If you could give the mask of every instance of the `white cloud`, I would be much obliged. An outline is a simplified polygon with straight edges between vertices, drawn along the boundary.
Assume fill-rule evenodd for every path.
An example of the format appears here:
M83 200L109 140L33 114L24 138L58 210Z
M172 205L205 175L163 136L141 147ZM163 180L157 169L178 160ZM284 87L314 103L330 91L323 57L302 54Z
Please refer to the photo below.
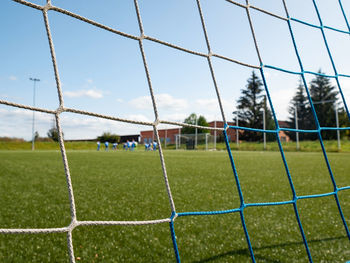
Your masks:
M149 129L149 127L104 119L68 113L63 113L60 117L62 129L63 129L65 139L91 139L96 137L107 131L122 135L125 134L137 134L142 130ZM32 135L32 111L21 109L10 108L6 107L4 108L0 106L0 137L5 136L23 138L26 140L30 140ZM38 131L40 136L46 136L47 131L52 127L54 116L50 114L35 112L35 130ZM150 121L148 118L142 115L131 115L127 117L130 119L142 121Z
M288 109L290 101L293 96L295 92L295 88L284 88L286 89L274 90L270 91L270 94L275 112L278 120L286 120L288 117Z
M169 94L156 94L155 96L158 109L159 108L168 110L173 111L180 111L188 107L188 102L184 99L178 99L173 97ZM149 96L143 96L131 100L129 103L131 105L138 109L153 109L152 104L151 97Z
M83 116L68 114L70 115L63 115L61 119L62 121L62 128L66 139L91 139L95 138L100 135L104 132L108 132L115 133L120 135L129 134L138 134L141 130L145 129L145 126L138 125L115 121L99 118ZM140 115L141 116L129 116L128 118L130 119L147 121L144 116Z
M2 109L0 109L0 117L7 118L11 119L12 117L14 121L21 119L26 118L27 118L31 119L33 115L33 112L34 111L16 108L12 110ZM40 112L35 112L35 120L38 121L46 121L52 119L53 115Z
M143 109L141 110L150 109L152 108L151 100L151 97L149 96L143 96L130 100L129 103L130 105L138 109Z
M340 78L340 82L343 94L345 98L345 100L348 105L349 108L350 104L350 78L348 78L342 77L344 78ZM340 96L339 97L340 99Z
M181 98L175 98L169 94L157 94L156 97L157 104L159 111L160 119L164 120L182 122L186 118L193 112L204 116L210 119L215 119L215 116L221 116L220 111L219 104L217 98L199 99L193 100L193 103L188 103L188 100ZM138 109L145 110L151 110L153 109L150 96L142 96L129 101L130 105ZM222 98L223 107L229 111L232 111L232 104Z
M164 120L170 121L183 122L183 120L189 116L189 114L181 113L174 113L170 114L166 114L163 116L161 116L161 119Z
M165 124L160 124L157 126L158 130L165 129L170 129L181 128L182 126L171 125ZM147 130L147 128L145 129L145 128L141 130Z
M207 121L216 120L222 119L221 113L218 100L217 98L213 98L209 99L197 99L195 102L196 109L192 111L204 116L207 120ZM234 103L221 98L221 102L225 113L227 118L230 118L231 114L234 109Z
M66 97L71 98L87 97L91 98L98 99L102 98L103 96L102 92L97 90L90 89L88 90L69 91L65 91L64 94Z
M212 98L214 99L198 99L194 102L197 104L201 107L203 107L210 110L216 110L218 107L219 106L218 99Z
M91 79L87 79L86 81L91 84L92 82L93 84L93 80Z
M157 103L159 108L166 108L170 110L183 110L183 109L188 107L188 104L186 100L184 99L176 99L171 96L172 95L166 94L159 94L157 95L156 96L156 101Z
M32 120L33 112L29 110L19 109L14 109L0 108L0 136L4 136L15 137L23 138L30 141L32 134ZM41 136L46 136L46 133L52 124L53 115L39 112L35 112L35 130L38 131Z
M125 102L121 99L120 98L116 99L117 102L121 103Z
M127 118L128 119L136 121L151 122L153 121L151 120L144 115L140 114L130 114L132 115L128 115Z
M9 75L9 80L15 81L16 79L17 81L17 77L12 75L10 77Z
M215 120L218 121L222 120L222 116L218 114L206 114L205 117L208 122L215 121ZM226 120L228 121L232 121L232 119L231 115L227 116L226 114Z

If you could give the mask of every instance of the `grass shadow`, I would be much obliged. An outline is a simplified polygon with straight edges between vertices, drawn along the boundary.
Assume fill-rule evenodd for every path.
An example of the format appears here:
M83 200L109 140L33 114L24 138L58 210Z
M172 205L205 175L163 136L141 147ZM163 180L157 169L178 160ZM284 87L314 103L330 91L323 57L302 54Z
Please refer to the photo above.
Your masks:
M217 255L204 259L196 261L193 261L193 263L200 263L211 262L219 260L228 256L243 255L250 257L249 249L247 248L248 249L243 249L233 250ZM303 245L303 242L299 241L301 242L288 242L281 244L272 245L253 248L254 251L264 250L265 249L282 248L290 246L299 245ZM340 236L336 237L320 239L316 239L308 241L308 244L338 240L345 239L348 237L346 236ZM259 255L255 255L255 259L264 260L264 262L275 263L280 263L283 261L272 259L270 259Z

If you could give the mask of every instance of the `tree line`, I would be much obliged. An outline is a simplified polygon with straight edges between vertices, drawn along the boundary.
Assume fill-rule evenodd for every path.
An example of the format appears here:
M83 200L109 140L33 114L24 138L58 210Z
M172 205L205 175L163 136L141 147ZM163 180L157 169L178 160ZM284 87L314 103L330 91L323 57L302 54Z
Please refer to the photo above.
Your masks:
M335 127L336 119L336 109L338 110L339 126L348 126L349 121L345 109L341 107L338 98L338 92L329 79L319 70L315 77L309 84L309 92L316 115L314 116L312 108L304 86L300 79L295 94L291 100L288 109L289 116L287 122L288 128L295 128L298 123L298 129L305 130L313 130L317 128L316 123L316 116L321 127ZM246 88L241 90L242 94L237 101L237 110L232 113L238 117L239 126L259 129L263 129L263 113L265 112L266 129L271 130L275 129L275 122L271 111L268 105L266 95L264 95L264 86L257 74L253 71L247 82ZM241 136L241 140L254 141L258 141L262 139L262 133L251 131L244 131ZM299 132L299 140L313 140L317 139L317 133L303 133ZM336 139L336 132L328 131L322 131L322 139ZM292 140L296 140L296 132L287 132L287 134ZM267 140L273 140L275 136L274 134L267 134ZM349 132L342 131L340 135L350 137Z

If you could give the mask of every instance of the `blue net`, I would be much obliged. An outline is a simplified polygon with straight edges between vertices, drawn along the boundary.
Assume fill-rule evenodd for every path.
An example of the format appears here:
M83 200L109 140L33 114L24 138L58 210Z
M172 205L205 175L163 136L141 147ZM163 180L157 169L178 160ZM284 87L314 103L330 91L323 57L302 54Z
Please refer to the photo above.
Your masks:
M305 199L333 196L337 206L344 228L349 239L350 239L350 232L344 216L338 194L341 191L350 189L350 186L338 187L334 177L321 134L324 131L350 130L350 127L322 127L319 122L318 118L306 79L304 74L310 74L335 79L343 103L348 117L350 120L350 115L338 77L345 77L349 79L350 75L342 74L338 74L327 40L324 29L332 30L344 34L350 35L350 27L341 0L337 1L341 10L348 29L347 31L324 25L316 1L312 0L319 21L319 25L311 24L301 20L290 17L288 11L285 1L283 2L286 13L286 18L275 16L285 21L288 25L290 36L293 42L295 53L298 59L300 70L297 72L274 66L265 64L259 55L260 65L259 69L264 86L274 119L276 130L267 130L228 125L226 124L225 128L245 131L249 131L275 134L291 190L293 197L291 200L279 202L251 203L245 202L240 182L239 176L231 150L227 133L228 132L224 131L225 140L240 200L240 206L239 208L222 211L196 212L177 213L179 217L183 216L198 215L206 215L232 213L239 213L246 240L249 250L252 262L256 262L252 245L244 216L244 211L246 207L261 206L293 205L295 215L308 258L309 262L313 262L309 246L299 214L298 205L298 200ZM328 193L309 195L297 195L279 135L280 131L284 131L306 133L313 133L317 135L328 170L333 187L333 191ZM279 125L271 98L264 71L265 68L276 70L295 75L299 75L302 79L316 124L316 129L310 130L283 128L279 127ZM295 39L293 30L291 25L291 21L297 22L306 26L320 29L334 73L334 75L327 75L319 72L305 71ZM256 40L253 27L250 16L250 9L255 7L249 6L244 6L238 3L231 1L227 1L246 9L257 52L259 54L259 49ZM174 247L177 260L180 261L179 252L175 243ZM171 222L171 227L173 230L173 222ZM200 10L200 5L198 0L198 5ZM176 243L176 238L172 240Z
M177 217L214 215L236 213L240 215L242 226L252 262L255 262L254 250L244 214L247 207L293 205L295 216L303 241L309 262L313 262L307 238L299 215L298 200L333 196L346 233L350 240L350 234L339 199L339 192L350 189L350 186L338 187L327 154L321 132L327 131L339 131L350 130L350 127L324 127L320 124L305 75L321 76L335 80L343 104L349 121L350 115L339 78L350 78L350 75L339 74L335 65L324 29L350 36L350 26L341 1L337 1L348 30L340 29L324 25L316 0L312 0L319 24L314 24L290 17L285 0L281 0L284 6L285 16L277 15L249 4L248 0L244 4L230 0L225 1L245 10L247 15L252 36L260 64L259 66L247 64L212 52L205 24L205 15L202 11L200 0L196 1L206 42L208 53L201 53L188 49L148 36L144 35L142 22L137 0L134 1L140 30L140 36L131 35L106 26L78 15L51 5L51 1L47 1L46 5L42 6L23 0L13 0L19 3L43 12L56 79L60 102L60 106L56 111L21 105L0 99L0 104L53 114L55 116L60 135L60 145L66 173L73 223L67 227L51 229L0 229L0 233L45 233L66 232L68 237L68 248L71 262L75 261L73 248L72 235L73 229L80 225L139 225L163 223L169 223L172 241L177 262L181 262L181 254L178 248L174 223ZM168 180L157 127L161 123L186 126L185 124L159 120L156 103L153 92L144 49L142 43L146 40L197 56L203 57L207 59L211 75L217 96L220 108L225 125L223 133L240 201L240 206L229 210L180 212L176 211ZM153 126L156 139L159 145L159 151L166 187L172 212L170 217L165 219L149 221L113 221L109 222L101 221L77 221L68 163L66 157L59 116L63 112L69 112L124 122ZM130 120L73 109L64 108L57 66L47 14L50 10L64 14L126 38L138 41L144 65L156 119L155 123ZM235 159L232 154L227 131L231 129L238 131L249 131L275 135L292 194L292 199L287 201L251 203L245 201L240 181L240 175L236 168ZM225 118L223 106L212 63L212 57L225 60L247 68L259 70L275 124L275 129L271 130L247 128L247 127L229 125ZM333 191L321 194L305 195L297 195L289 167L284 152L279 134L282 131L300 133L313 133L318 137L323 155L333 187ZM284 128L279 126L266 78L265 69L279 71L289 74L300 76L304 85L310 105L316 128L311 130ZM265 64L260 54L259 47L250 14L251 10L264 13L282 21L288 25L289 33L299 65L299 71L293 71L283 68ZM333 69L334 74L326 74L304 70L303 64L295 38L291 22L314 28L320 31Z

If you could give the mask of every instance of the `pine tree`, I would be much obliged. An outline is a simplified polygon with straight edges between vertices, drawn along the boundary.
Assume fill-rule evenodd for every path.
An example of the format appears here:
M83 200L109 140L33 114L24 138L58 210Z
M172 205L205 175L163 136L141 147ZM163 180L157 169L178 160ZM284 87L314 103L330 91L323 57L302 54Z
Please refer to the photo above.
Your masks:
M275 123L273 118L272 113L268 105L267 97L264 94L262 102L263 108L265 111L265 115L266 129L269 130L274 130L275 128ZM266 135L267 141L272 141L276 139L275 134L269 133L267 133L267 137Z
M58 129L56 127L52 127L47 133L48 138L52 139L53 141L58 142L59 140Z
M345 109L343 107L338 110L339 123L340 127L350 127L350 121ZM344 131L340 131L340 135L342 138L344 137L348 139L350 139L350 130L342 130Z
M318 119L319 123L321 127L334 127L336 122L335 117L335 109L334 107L337 102L337 96L338 92L335 91L335 87L331 85L329 78L321 75L317 75L310 83L310 92L311 96ZM322 133L322 137L325 139L336 139L336 133L327 131ZM323 74L320 69L317 73Z
M48 138L52 139L53 141L58 142L59 140L59 132L57 128L55 119L52 119L52 126L47 133ZM62 137L64 137L64 133L62 131Z
M247 81L246 89L241 89L242 96L238 99L237 104L238 104L237 108L239 111L239 125L245 127L260 129L264 128L263 127L263 115L262 110L265 106L266 114L266 123L270 123L271 118L272 120L271 111L267 109L266 100L264 105L264 95L262 94L263 90L263 83L259 78L253 70L250 78ZM241 137L244 140L253 141L257 141L262 139L262 134L256 132L244 131ZM269 129L268 124L265 128Z
M303 130L311 129L315 129L315 122L311 112L310 105L307 97L304 92L304 87L302 81L300 80L295 94L290 103L290 106L288 110L289 114L290 114L288 122L290 128L296 128L295 110L297 110L298 129L305 129ZM299 140L311 139L315 139L317 138L314 134L308 133L299 133ZM296 139L296 132L286 132L291 139L295 141Z

